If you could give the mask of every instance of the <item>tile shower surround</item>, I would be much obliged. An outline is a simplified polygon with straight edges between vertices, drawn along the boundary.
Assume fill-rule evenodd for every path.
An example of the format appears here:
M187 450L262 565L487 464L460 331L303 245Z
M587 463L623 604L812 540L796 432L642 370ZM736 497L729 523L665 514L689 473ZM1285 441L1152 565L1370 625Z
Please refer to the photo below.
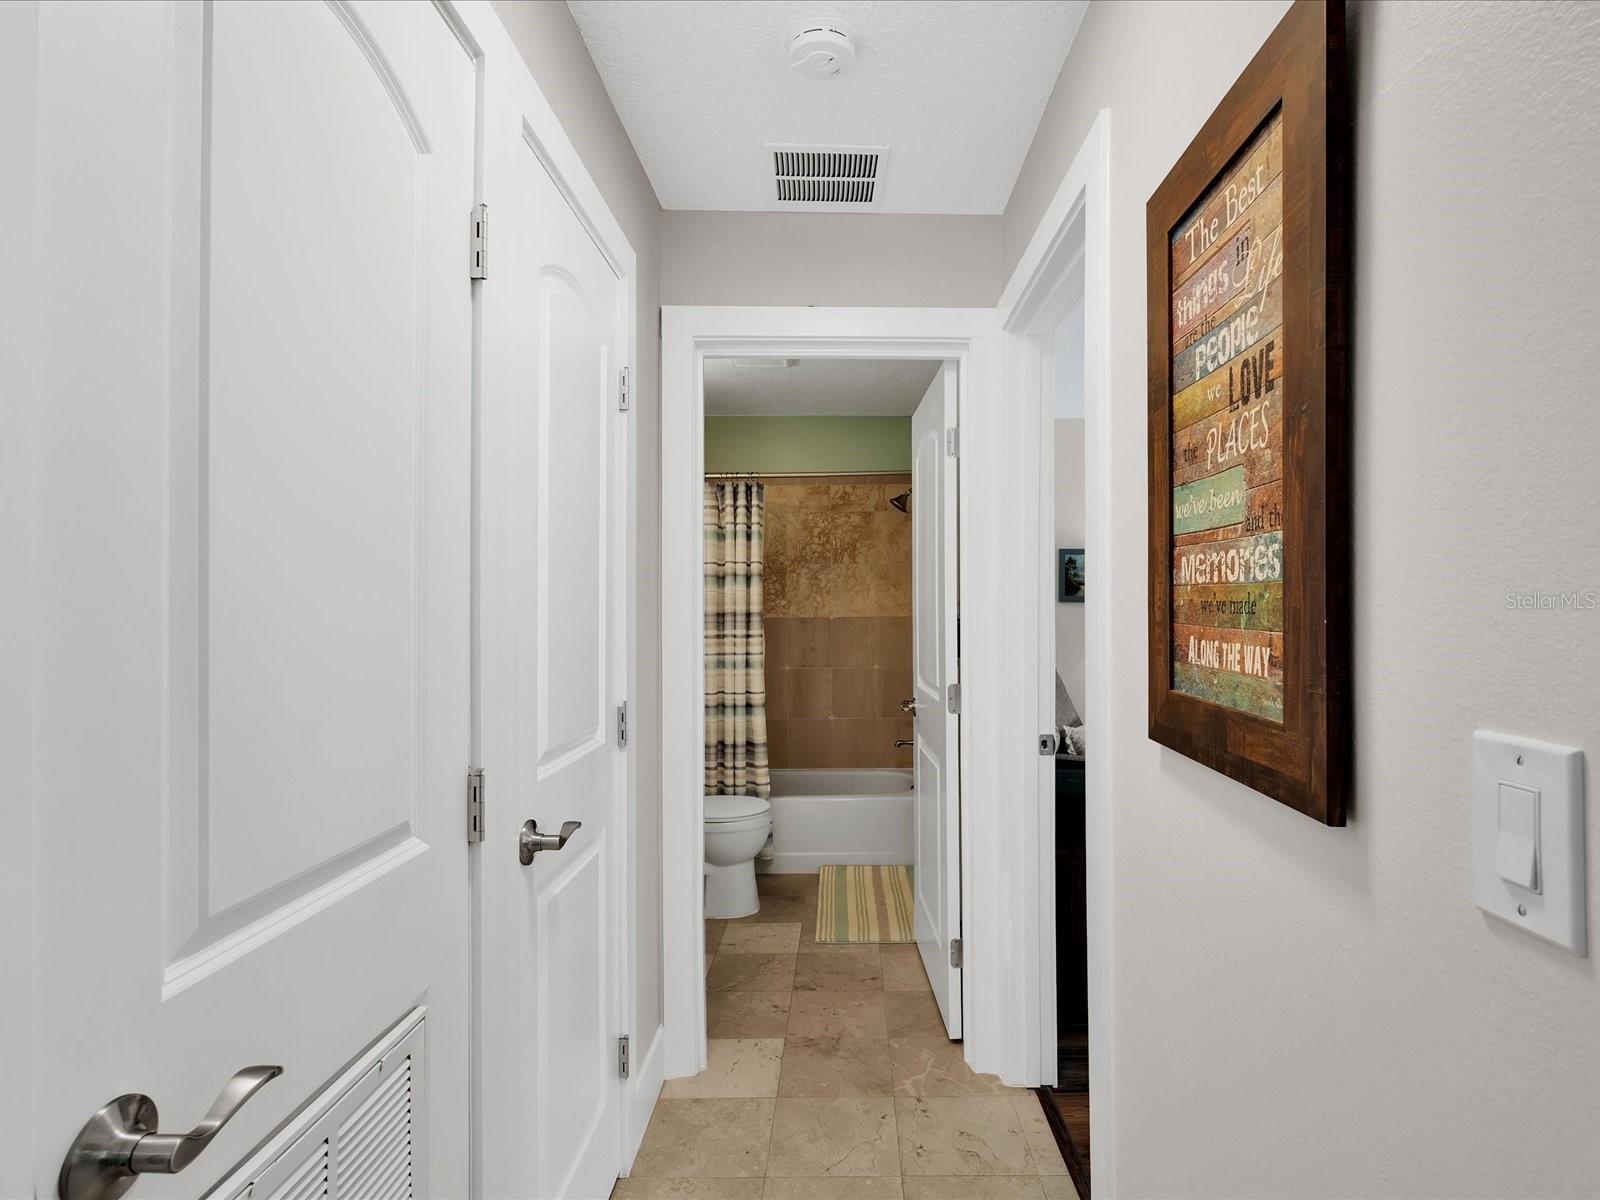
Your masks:
M911 692L911 517L890 507L889 499L910 487L910 475L767 480L764 578L769 756L773 768L910 767L910 750L894 748L894 740L911 737L913 723L898 706Z

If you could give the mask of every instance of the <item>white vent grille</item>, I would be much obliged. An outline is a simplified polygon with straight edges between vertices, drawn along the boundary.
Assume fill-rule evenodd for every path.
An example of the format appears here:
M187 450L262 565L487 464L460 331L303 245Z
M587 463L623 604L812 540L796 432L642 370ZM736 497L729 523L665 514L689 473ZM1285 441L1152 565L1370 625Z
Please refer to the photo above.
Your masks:
M279 1186L271 1195L271 1200L319 1200L330 1196L330 1160L328 1143L326 1139L317 1144L312 1155L286 1179Z
M773 163L777 202L783 204L867 206L875 203L886 147L837 147L767 146Z
M344 1200L401 1200L412 1196L414 1130L412 1118L411 1060L409 1056L384 1064L388 1078L340 1125L336 1139L337 1150L333 1195Z
M411 1200L418 1190L417 1180L425 1178L424 1075L422 1054L425 1009L415 1009L372 1046L214 1190L213 1195L240 1200Z

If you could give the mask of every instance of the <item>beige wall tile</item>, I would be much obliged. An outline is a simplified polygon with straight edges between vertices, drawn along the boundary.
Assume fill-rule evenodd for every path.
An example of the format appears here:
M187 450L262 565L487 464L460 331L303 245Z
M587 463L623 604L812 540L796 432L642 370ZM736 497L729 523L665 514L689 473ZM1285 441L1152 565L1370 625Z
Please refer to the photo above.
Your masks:
M888 765L901 768L910 768L914 766L915 759L914 746L895 747L895 741L914 741L914 716L899 716L890 721L890 745L892 760Z
M770 727L772 721L793 715L790 710L790 690L787 685L788 669L776 664L770 655L764 667L764 680L766 703L766 713Z
M880 718L835 720L832 733L832 759L839 767L858 768L888 767L896 765L902 754L893 744L897 737L904 736L901 732L903 721Z
M829 651L830 665L836 668L869 668L876 665L877 649L876 641L877 619L872 617L839 617L828 621Z
M769 714L767 725L768 731L768 746L769 768L782 769L791 766L791 754L789 746L789 722L781 718L774 718Z
M831 766L833 757L832 744L831 720L824 719L793 719L788 722L787 734L788 738L787 757L789 766L797 768L822 768Z
M786 691L790 715L799 718L816 718L832 716L832 684L833 672L826 668L790 668L785 671L783 682Z
M766 668L769 673L775 669L780 669L788 662L792 618L774 613L769 603L764 606L763 623ZM772 690L769 677L769 695Z
M907 669L913 667L912 646L912 619L908 611L907 615L875 618L873 633L876 651L874 665L882 667Z
M911 682L909 669L857 668L834 668L832 672L832 715L838 718L888 718L901 716L900 701L911 697Z
M805 617L793 619L790 623L787 636L786 655L782 665L789 668L830 666L829 648L830 622L824 617Z

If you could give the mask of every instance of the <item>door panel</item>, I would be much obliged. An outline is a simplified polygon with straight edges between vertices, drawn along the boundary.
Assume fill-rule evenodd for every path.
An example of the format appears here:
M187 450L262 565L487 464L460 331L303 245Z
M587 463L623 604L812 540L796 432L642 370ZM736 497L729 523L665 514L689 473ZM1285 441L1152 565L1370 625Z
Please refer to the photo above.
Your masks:
M509 104L488 158L496 260L487 285L495 347L505 347L487 380L485 447L496 497L488 506L510 512L510 529L487 530L485 579L514 578L508 609L486 613L485 680L495 694L486 704L484 767L494 784L483 870L485 951L505 966L511 996L484 996L484 1044L520 1047L514 1070L491 1063L485 1073L486 1137L512 1136L523 1153L513 1175L498 1161L487 1162L484 1195L563 1200L608 1196L621 1167L622 1096L617 1039L621 1034L622 880L620 815L627 760L617 744L615 708L623 698L627 417L617 410L625 291L617 272L597 248ZM554 834L569 820L582 823L564 847L538 852L525 867L511 850L525 819ZM497 647L515 647L509 679L496 666Z
M418 456L428 395L421 376L428 357L414 333L426 327L427 152L403 82L380 70L348 24L358 18L317 5L222 4L209 13L211 102L206 181L201 386L193 396L197 439L173 450L197 454L201 500L193 550L199 593L195 673L177 677L202 689L199 796L205 893L201 930L226 931L229 910L254 917L296 902L331 867L346 871L413 834L422 760L417 752L420 714L427 706L428 629L418 623L424 592L422 519L428 502ZM306 288L333 264L355 288ZM361 213L360 221L329 221L329 211ZM195 500L187 487L172 497L185 509ZM295 63L294 87L285 87L281 69Z
M913 553L916 859L914 873L916 940L950 1038L962 1036L961 970L952 965L951 942L960 937L960 868L959 719L949 703L951 688L959 682L957 615L958 587L956 458L949 454L949 439L956 426L958 367L946 362L935 377L913 416Z
M606 699L606 555L594 551L604 546L606 509L604 455L608 409L604 405L611 333L564 272L546 269L539 278L540 365L539 510L539 537L534 570L539 594L538 701L541 776L560 769L569 757L594 751L606 740L601 709Z
M54 266L40 285L40 522L47 563L37 582L42 630L38 689L40 988L36 1176L39 1195L53 1195L63 1152L89 1114L122 1091L148 1092L169 1128L188 1129L238 1068L261 1062L285 1067L181 1176L140 1180L135 1195L195 1196L415 1003L426 1004L430 1055L417 1192L460 1196L466 1188L466 865L461 796L468 747L472 321L462 230L473 200L475 66L433 5L228 3L224 4L46 4L40 19L40 202Z

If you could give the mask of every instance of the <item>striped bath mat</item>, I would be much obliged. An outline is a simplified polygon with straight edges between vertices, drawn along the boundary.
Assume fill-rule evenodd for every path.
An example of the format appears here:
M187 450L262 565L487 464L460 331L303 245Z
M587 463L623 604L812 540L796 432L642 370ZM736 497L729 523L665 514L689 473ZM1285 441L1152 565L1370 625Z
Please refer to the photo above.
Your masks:
M815 940L818 944L839 943L912 943L915 939L913 918L912 869L909 865L828 865L820 868L819 895Z

